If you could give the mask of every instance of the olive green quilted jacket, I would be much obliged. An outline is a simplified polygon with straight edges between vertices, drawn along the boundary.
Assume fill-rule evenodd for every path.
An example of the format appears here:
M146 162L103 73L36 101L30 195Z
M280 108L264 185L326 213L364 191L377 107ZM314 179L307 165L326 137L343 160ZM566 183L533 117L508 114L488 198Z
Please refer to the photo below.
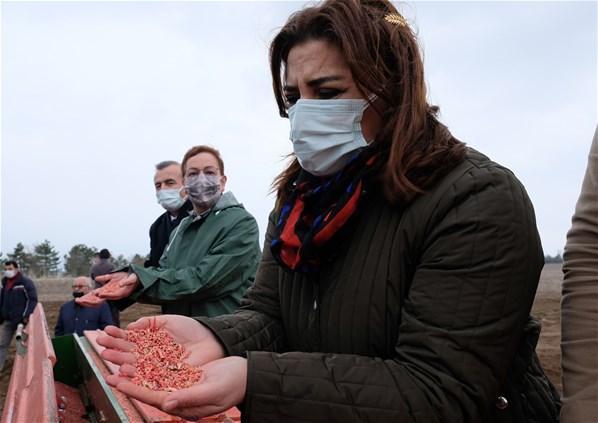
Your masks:
M471 149L466 160L449 173L438 185L406 207L391 206L378 192L370 191L348 240L338 245L339 256L315 275L287 272L276 263L268 249L274 226L272 216L261 261L254 286L248 291L239 312L211 319L200 318L219 338L229 354L248 358L248 379L243 411L243 422L323 422L422 423L507 422L551 423L557 420L559 404L555 392L539 366L534 350L540 328L529 316L544 260L532 205L523 187L511 172Z

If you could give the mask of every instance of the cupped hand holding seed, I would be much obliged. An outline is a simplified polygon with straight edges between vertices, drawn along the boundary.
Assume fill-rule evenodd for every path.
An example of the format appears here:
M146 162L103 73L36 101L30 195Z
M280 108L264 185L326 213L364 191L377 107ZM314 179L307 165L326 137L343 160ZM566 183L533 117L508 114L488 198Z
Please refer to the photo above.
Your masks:
M96 276L94 280L99 283L103 285L110 282L115 281L120 281L124 279L128 276L128 272L121 271L98 276Z
M104 300L97 296L97 289L91 291L79 298L75 298L75 302L81 306L86 307L97 307L101 306Z
M101 293L106 288L119 284L121 280L125 280L129 275L125 272L117 272L96 277L95 280L96 281L104 286L93 290L81 297L75 299L75 302L80 305L86 307L99 307L105 300ZM124 297L118 297L123 299Z
M117 272L113 278L109 279L102 277L101 276L103 285L79 298L75 299L76 303L85 307L98 307L106 300L116 300L130 296L135 290L139 283L136 275L132 274L128 275L123 272Z
M175 341L183 346L189 353L186 362L194 366L202 365L211 361L222 358L226 355L223 347L210 330L194 319L185 316L173 315L161 315L152 317L144 317L130 324L126 329L135 330L156 327L166 330ZM106 348L102 353L102 358L119 365L135 363L135 357L131 352L133 344L127 341L127 332L114 326L108 326L101 335L97 337L97 343ZM126 375L126 365L124 369Z
M107 300L117 300L129 297L135 290L139 284L138 278L136 274L132 273L124 278L118 279L118 281L113 280L109 282L97 291L97 295L101 298ZM103 288L107 288L110 287L110 289L101 289Z
M196 384L189 387L172 392L151 390L133 383L126 377L113 375L108 382L125 394L138 400L156 407L168 413L193 421L203 417L221 413L242 402L245 395L247 379L247 362L245 358L232 356L209 362L202 367L203 373L201 380Z

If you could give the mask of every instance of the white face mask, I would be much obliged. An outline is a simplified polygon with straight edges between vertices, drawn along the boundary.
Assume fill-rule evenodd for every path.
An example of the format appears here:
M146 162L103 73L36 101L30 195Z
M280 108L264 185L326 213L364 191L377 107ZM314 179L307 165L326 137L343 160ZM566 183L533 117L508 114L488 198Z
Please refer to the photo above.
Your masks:
M199 174L185 178L185 188L192 203L199 208L211 208L218 200L220 198L221 192L219 180L219 176L215 175L206 175L200 172Z
M162 189L156 192L156 197L159 204L165 209L169 211L174 212L178 210L182 207L186 200L180 196L180 189Z
M364 111L370 103L364 99L354 99L308 100L300 99L289 110L289 118L291 129L290 138L293 144L294 152L302 168L312 174L318 176L330 175L341 169L349 162L355 151L368 145L362 134L361 123Z
M12 277L16 276L16 270L4 270L3 275L7 278L14 278Z

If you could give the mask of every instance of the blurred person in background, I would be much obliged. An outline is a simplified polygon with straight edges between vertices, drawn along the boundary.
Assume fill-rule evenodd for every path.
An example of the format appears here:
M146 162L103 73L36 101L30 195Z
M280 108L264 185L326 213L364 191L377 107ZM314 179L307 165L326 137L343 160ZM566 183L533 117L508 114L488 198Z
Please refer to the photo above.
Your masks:
M72 285L72 293L73 299L68 301L61 306L55 330L55 336L61 336L75 333L81 337L84 330L90 330L103 329L108 325L114 324L109 305L104 302L98 307L83 307L75 303L74 299L82 297L84 295L94 289L94 281L90 278L85 276L81 276L74 279Z
M94 282L97 276L105 275L115 270L115 266L111 261L111 255L108 249L103 248L98 254L98 261L92 264L90 271L90 276ZM101 284L96 283L96 287L101 286Z
M114 271L115 267L111 260L111 255L108 249L103 248L99 252L99 261L92 265L90 272L90 276L95 283L95 288L99 288L102 284L96 280L97 277L108 274ZM120 326L120 314L119 309L116 303L111 301L108 303L110 308L114 325Z
M193 207L191 202L184 193L183 186L183 177L181 167L179 163L175 161L162 161L156 165L156 172L154 178L154 184L157 201L166 211L162 214L154 221L149 230L150 242L150 250L149 257L144 264L145 267L157 267L161 256L165 248L168 243L170 234L179 224L192 211Z
M27 325L30 315L37 304L37 293L33 281L21 273L17 262L13 260L9 260L4 263L4 271L2 281L2 286L0 292L0 369L3 369L9 346L19 323Z
M576 206L563 255L564 262L563 267L564 277L562 289L561 319L562 378L563 384L563 405L561 413L561 422L566 423L598 422L598 128L597 126L590 150L586 172Z

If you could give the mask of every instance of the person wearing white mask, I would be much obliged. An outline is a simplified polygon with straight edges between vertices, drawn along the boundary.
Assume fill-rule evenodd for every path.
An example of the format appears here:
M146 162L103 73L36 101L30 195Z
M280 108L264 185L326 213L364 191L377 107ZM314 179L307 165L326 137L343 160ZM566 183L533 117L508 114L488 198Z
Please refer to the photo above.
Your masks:
M438 118L438 108L428 102L421 54L414 31L389 0L330 0L303 8L291 16L274 37L270 47L270 66L279 115L289 118L291 143L296 158L273 183L278 197L269 221L259 272L240 309L233 314L215 317L160 316L138 320L130 328L147 328L153 321L189 350L188 364L202 366L202 380L193 386L173 392L155 391L131 383L135 360L124 331L109 325L97 342L106 347L102 356L120 365L120 373L106 378L123 393L192 421L241 404L242 420L247 423L330 422L555 423L558 419L558 396L544 374L534 351L540 325L529 316L544 259L531 201L513 173L458 140Z
M125 299L161 304L163 314L215 316L234 311L239 307L243 294L253 282L261 254L258 239L258 226L253 216L244 209L231 192L225 192L226 178L224 171L224 163L217 149L204 145L191 148L185 155L182 162L183 188L194 208L181 222L172 233L158 266L145 267L131 264L126 272L122 271L98 277L101 283L118 281L121 288L103 296L99 290L94 294L108 300ZM86 296L75 300L80 304L86 305Z
M2 286L0 292L0 369L3 369L9 346L19 323L27 325L30 316L37 304L37 293L33 281L21 273L17 262L13 260L9 260L4 263L4 271L2 279Z
M154 266L158 266L160 258L168 242L170 234L189 213L193 208L192 204L186 197L182 188L183 184L183 178L180 164L175 161L163 161L155 165L156 171L154 178L154 184L157 201L166 211L155 220L151 226L149 231L150 241L150 251L148 259L144 263L145 267Z

